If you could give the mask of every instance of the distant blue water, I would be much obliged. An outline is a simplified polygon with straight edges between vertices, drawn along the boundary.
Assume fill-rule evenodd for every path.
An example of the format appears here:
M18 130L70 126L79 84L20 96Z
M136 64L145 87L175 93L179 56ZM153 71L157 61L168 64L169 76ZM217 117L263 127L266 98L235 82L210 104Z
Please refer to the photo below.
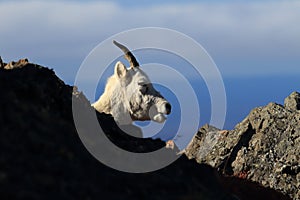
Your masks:
M227 113L226 122L224 128L227 129L232 129L239 122L248 115L248 114L253 108L266 105L270 102L274 102L276 103L283 104L285 99L288 95L294 91L300 91L300 82L299 75L295 74L296 75L292 75L257 77L230 78L225 78L224 81L226 89L227 97Z
M281 76L259 77L245 77L241 78L235 77L223 79L226 91L227 99L227 113L224 127L219 127L217 128L229 129L233 129L235 125L243 120L253 108L266 105L270 102L275 102L281 104L283 104L285 98L294 91L300 91L299 75L294 75L292 76ZM167 140L172 138L177 132L181 114L180 109L180 104L174 94L166 88L156 85L155 88L161 92L172 105L172 113L168 118L163 129L157 134L154 136ZM203 80L195 81L196 80L190 82L196 89L198 98L200 103L200 114L199 127L207 123L209 123L211 115L210 107L211 105L208 91ZM149 122L136 123L141 126L147 126ZM97 96L101 94L100 90L98 90ZM192 129L187 131L193 131Z
M296 76L272 76L268 77L226 78L224 80L227 98L227 113L224 127L217 127L220 128L230 130L234 128L234 126L245 118L253 108L260 106L264 106L271 102L283 104L286 97L294 91L300 91L300 87L299 76L295 75ZM199 127L207 123L209 123L211 114L210 107L211 106L209 94L207 90L203 85L202 81L195 81L191 82L199 88L199 93L196 94L200 100L201 104L200 103L201 118L199 121ZM176 122L169 124L166 122L167 129L164 130L156 136L166 140L172 137L171 133L176 131L178 127L174 124L180 122L178 114L175 110L174 117L169 116L169 120ZM169 102L174 102L174 98L169 98Z

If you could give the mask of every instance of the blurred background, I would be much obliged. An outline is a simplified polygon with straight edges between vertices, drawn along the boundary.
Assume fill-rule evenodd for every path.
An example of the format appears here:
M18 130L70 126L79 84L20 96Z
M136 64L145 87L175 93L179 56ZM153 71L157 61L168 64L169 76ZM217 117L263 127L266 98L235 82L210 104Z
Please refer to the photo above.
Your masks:
M194 0L178 1L167 0L163 1L154 0L126 1L119 0L107 1L79 0L45 1L41 0L31 1L1 0L0 5L0 54L5 62L27 57L31 62L52 68L59 77L68 84L73 85L77 71L85 58L100 42L117 33L130 29L144 27L161 27L173 29L181 32L192 38L202 45L211 57L220 71L224 82L227 98L227 113L224 127L217 128L231 129L246 116L252 108L265 105L270 102L276 102L282 104L285 97L293 91L300 91L299 79L300 71L300 1L226 1L218 0L213 2L206 0L198 1ZM199 121L199 127L210 121L210 97L204 82L200 79L194 80L190 80L200 102L201 119ZM175 56L149 51L134 52L140 63L145 64L149 62L164 63L170 65L189 65L181 60L176 60ZM156 136L166 139L170 139L177 128L175 124L179 123L180 110L174 111L170 117L170 123L164 133L160 133ZM166 88L156 85L157 89L176 107L179 103L173 93ZM102 77L95 96L86 93L88 99L92 102L99 97L103 90L106 77ZM112 74L112 68L108 68L106 76ZM140 126L146 126L142 122ZM126 44L129 48L131 44Z

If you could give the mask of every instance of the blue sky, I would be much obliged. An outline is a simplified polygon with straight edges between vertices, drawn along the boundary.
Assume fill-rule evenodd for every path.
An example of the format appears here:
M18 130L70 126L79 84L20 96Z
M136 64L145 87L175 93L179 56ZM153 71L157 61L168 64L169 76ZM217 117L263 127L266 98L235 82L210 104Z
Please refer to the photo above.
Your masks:
M300 26L297 26L300 18L300 1L257 1L245 3L241 1L219 1L212 3L205 1L186 1L178 3L170 0L162 4L157 1L144 1L133 7L128 3L119 3L125 1L0 1L0 8L1 16L0 51L3 58L9 60L28 56L32 61L53 67L67 81L71 81L76 71L71 69L78 67L87 54L100 42L112 35L128 29L149 26L156 26L174 29L184 33L198 41L210 54L218 66L223 76L245 76L279 74L293 74L300 72L299 63L300 43L299 39L300 31Z
M218 67L224 80L227 97L228 109L225 128L232 128L238 122L242 120L253 107L264 105L271 101L282 103L284 97L294 90L300 90L299 82L296 81L300 74L300 1L213 1L175 1L169 0L161 2L157 0L151 1L61 1L23 1L0 1L1 24L0 39L0 54L5 61L15 60L26 57L32 62L53 68L60 78L72 85L76 72L84 59L94 47L107 38L122 31L134 28L153 26L173 29L181 32L193 38L205 48ZM210 116L204 112L203 116Z

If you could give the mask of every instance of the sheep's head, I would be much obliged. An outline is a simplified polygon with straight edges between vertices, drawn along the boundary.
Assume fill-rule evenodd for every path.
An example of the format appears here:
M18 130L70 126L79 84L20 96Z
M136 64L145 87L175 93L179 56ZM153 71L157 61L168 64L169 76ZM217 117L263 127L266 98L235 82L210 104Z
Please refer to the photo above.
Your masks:
M122 63L120 61L116 63L115 68L114 76L118 81L121 87L120 92L123 92L123 96L124 100L120 99L125 105L130 116L133 121L139 121L152 120L161 123L165 121L166 115L170 114L171 110L171 106L169 102L154 88L150 80L144 71L140 67L138 63L132 53L124 46L114 40L114 44L118 46L125 54L125 58L130 62L130 67L128 68Z

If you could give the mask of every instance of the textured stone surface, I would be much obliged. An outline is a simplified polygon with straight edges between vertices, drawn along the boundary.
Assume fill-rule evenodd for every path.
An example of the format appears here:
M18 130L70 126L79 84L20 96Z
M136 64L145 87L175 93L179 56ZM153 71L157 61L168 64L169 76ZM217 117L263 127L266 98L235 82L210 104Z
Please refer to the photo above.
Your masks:
M255 182L265 187L272 188L278 190L294 199L300 199L299 193L300 189L299 179L300 175L300 113L298 109L299 101L299 94L295 92L285 99L285 107L275 103L270 103L266 106L253 109L247 117L232 130L225 134L206 125L200 129L193 142L185 150L186 154L190 159L194 158L200 163L208 164L215 168L225 175L237 177ZM207 145L206 140L210 141L211 146ZM206 145L207 147L203 150Z
M284 107L287 109L296 111L294 110L300 110L300 94L297 92L293 92L291 95L286 98L284 102Z

